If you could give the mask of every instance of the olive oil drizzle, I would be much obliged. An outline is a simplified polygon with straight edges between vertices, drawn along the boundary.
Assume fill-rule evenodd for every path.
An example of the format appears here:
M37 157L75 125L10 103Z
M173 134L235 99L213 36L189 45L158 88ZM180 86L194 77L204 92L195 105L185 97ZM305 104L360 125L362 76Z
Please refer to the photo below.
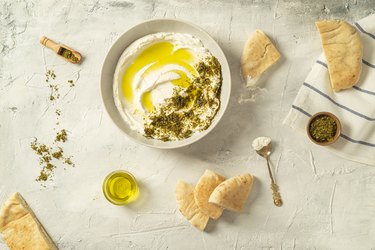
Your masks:
M147 48L141 53L140 53L126 70L122 80L122 87L123 95L128 102L133 103L134 92L133 87L138 88L141 86L133 86L133 81L139 71L147 67L147 68L142 74L142 78L146 78L155 71L169 64L175 64L186 69L186 71L193 75L197 75L195 68L190 65L196 61L196 57L190 50L183 48L177 48L172 43L165 41L167 42L161 42L154 44ZM142 102L148 112L154 111L151 94L146 92L146 96L142 96ZM176 80L172 80L172 84L179 86L183 85L184 79L187 78L186 72L179 70L174 70L170 71L177 74L181 77Z

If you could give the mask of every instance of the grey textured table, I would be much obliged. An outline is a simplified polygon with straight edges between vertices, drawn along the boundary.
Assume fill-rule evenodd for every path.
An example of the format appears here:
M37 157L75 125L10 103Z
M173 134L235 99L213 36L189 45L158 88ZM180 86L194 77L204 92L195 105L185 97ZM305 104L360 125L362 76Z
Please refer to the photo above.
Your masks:
M60 249L337 249L375 249L375 168L344 160L309 142L305 136L281 124L301 84L321 51L319 37L314 25L315 20L325 18L341 18L352 22L375 12L375 1L230 1L107 1L98 0L92 1L22 1L0 0L0 201L4 201L11 192L20 191L33 209ZM138 145L129 140L113 125L102 105L99 88L100 71L104 58L112 43L125 31L141 21L155 18L176 18L190 21L201 26L215 38L223 49L231 66L233 91L228 109L219 125L204 139L188 147L175 150L157 150ZM245 214L226 213L217 221L210 221L206 232L200 232L189 225L176 209L174 190L177 179L183 179L194 184L207 167L229 177L248 171L257 177ZM238 100L243 90L239 75L239 60L245 40L257 28L262 29L274 39L284 58L262 79L265 90L257 97L257 101L239 104ZM65 153L73 156L75 168L58 163L52 180L42 184L35 181L40 169L37 157L29 146L35 136L42 142L52 143L56 132L63 127L68 131L68 140L64 145ZM141 182L141 195L139 201L128 207L116 207L107 202L101 192L102 181L107 173L118 168L130 170ZM276 147L271 159L275 167L275 173L285 205L279 209L272 205L269 183L264 161L251 150L251 139L265 134L273 138ZM42 34L67 44L80 51L86 57L81 65L68 64L40 45L39 38ZM54 82L59 84L60 98L52 103L49 99L50 89L45 81L46 70L53 70L57 76ZM56 109L61 109L60 124L56 125ZM75 87L68 87L67 80L74 80ZM5 243L0 239L0 249L5 248Z

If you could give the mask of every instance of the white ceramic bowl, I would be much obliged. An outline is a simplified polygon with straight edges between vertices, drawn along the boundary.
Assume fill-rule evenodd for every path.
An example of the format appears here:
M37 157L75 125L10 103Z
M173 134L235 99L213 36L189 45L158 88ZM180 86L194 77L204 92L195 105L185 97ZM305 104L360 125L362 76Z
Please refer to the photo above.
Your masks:
M165 149L182 147L195 142L207 135L218 123L222 117L227 107L229 101L231 89L231 79L229 66L225 56L222 50L210 35L196 25L179 20L167 19L157 19L143 22L126 31L113 45L106 56L102 69L101 76L101 92L103 101L106 109L113 122L130 138L141 144L152 147ZM223 78L221 94L221 106L208 129L198 133L184 140L163 142L159 140L145 138L144 136L133 130L129 126L123 119L120 114L115 105L113 94L113 79L116 66L121 55L126 48L133 42L140 38L158 32L168 32L185 33L190 34L200 39L204 45L219 61L222 67L222 76Z

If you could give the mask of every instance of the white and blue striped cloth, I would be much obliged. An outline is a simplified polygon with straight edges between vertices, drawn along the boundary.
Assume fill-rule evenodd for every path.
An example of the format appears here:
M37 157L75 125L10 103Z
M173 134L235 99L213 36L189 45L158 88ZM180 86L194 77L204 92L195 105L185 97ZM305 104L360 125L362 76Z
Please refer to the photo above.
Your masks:
M306 133L306 125L309 118L317 112L326 111L333 113L339 118L342 124L342 134L338 141L332 145L326 147L335 153L347 159L375 166L375 13L361 20L355 24L361 36L363 44L363 58L362 71L359 83L351 89L344 90L338 93L333 92L331 88L329 75L324 55L321 55L314 65L298 93L296 98L293 103L292 107L284 122L291 127Z

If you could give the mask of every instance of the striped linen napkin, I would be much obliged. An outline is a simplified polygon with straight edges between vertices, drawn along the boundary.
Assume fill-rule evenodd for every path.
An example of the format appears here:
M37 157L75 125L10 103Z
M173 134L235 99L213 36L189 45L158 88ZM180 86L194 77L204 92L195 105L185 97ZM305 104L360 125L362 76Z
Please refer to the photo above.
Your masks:
M375 166L375 14L373 14L354 24L360 32L363 45L363 60L361 77L358 84L350 89L344 90L338 93L333 92L330 85L330 79L324 54L317 60L298 93L286 118L283 122L295 129L305 132L309 117L320 111L327 111L336 115L340 120L342 124L342 134L338 141L332 145L325 147L338 155L347 159Z

